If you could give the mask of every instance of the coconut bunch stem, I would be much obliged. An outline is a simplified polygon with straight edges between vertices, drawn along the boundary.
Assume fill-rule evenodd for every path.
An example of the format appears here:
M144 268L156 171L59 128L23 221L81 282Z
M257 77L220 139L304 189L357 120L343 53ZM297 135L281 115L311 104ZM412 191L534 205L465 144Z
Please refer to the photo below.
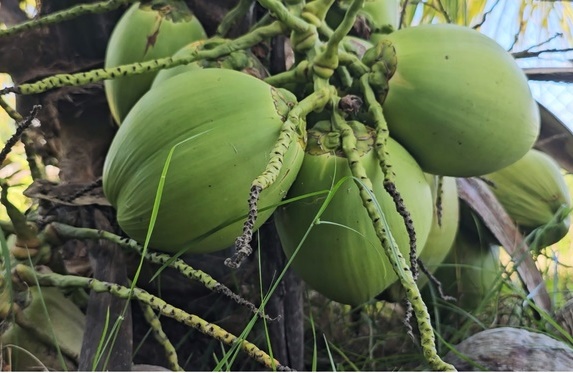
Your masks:
M208 50L201 50L188 56L180 57L169 57L137 63L123 65L112 68L95 69L90 71L73 74L58 74L45 78L33 83L29 83L5 88L0 90L0 96L12 93L21 94L25 95L43 93L52 89L68 86L80 86L110 79L147 73L157 71L191 63L203 59L217 59L228 55L233 52L249 48L263 41L284 33L285 29L280 22L274 22L269 25L263 26L237 38L223 43L215 48Z
M417 245L415 228L410 214L405 205L400 193L397 189L394 181L395 174L390 161L391 156L387 150L387 141L390 136L388 126L384 117L382 105L376 100L376 95L369 82L368 75L364 74L360 79L360 84L368 110L374 121L376 132L375 146L374 149L378 158L381 169L384 175L384 185L385 189L392 197L398 213L402 216L410 241L410 254L409 254L412 272L415 281L418 277L417 258Z
M105 239L116 244L125 250L132 252L136 252L150 262L159 265L172 268L176 270L188 279L199 282L208 289L214 292L223 294L239 304L247 307L254 313L270 321L275 320L265 314L252 303L234 293L226 286L218 282L208 274L200 270L195 269L180 259L165 254L148 251L144 252L142 247L135 240L119 236L103 230L75 227L53 221L45 230L53 232L51 236L58 236L53 240L59 240L59 238L94 239Z
M103 13L114 10L125 4L134 2L137 0L109 0L90 4L82 4L74 6L64 10L52 13L43 17L28 21L19 24L0 31L0 38L12 36L22 32L28 31L48 25L54 24L73 19L86 14L96 14Z
M281 371L291 371L289 367L283 365L253 344L228 332L215 324L206 321L196 315L190 314L165 302L161 299L139 288L132 289L121 285L84 277L51 273L47 274L37 273L31 268L21 264L14 267L14 274L17 280L24 282L31 286L37 285L42 286L53 286L61 288L88 288L97 293L109 293L121 299L135 299L147 305L162 315L173 319L197 330L202 333L230 346L237 344L249 356L269 369L275 369Z
M164 332L160 321L154 310L147 304L140 301L138 302L143 312L144 317L149 325L155 339L164 349L169 369L173 371L185 371L180 365L179 366L177 353L175 348Z
M329 38L326 43L325 48L321 53L317 55L313 62L313 67L314 73L322 78L328 79L333 75L339 64L339 59L338 55L339 51L339 47L343 39L350 31L355 23L358 12L363 7L364 0L355 0L348 9L342 21Z
M437 353L435 342L435 338L428 311L423 301L409 266L400 252L384 218L380 211L380 207L375 200L371 181L365 171L356 148L357 140L350 127L339 115L335 122L341 134L342 148L348 160L350 169L358 187L362 201L373 223L376 233L393 268L406 292L407 298L411 304L416 317L421 337L421 346L426 360L434 370L445 371L455 371L454 367L442 360Z

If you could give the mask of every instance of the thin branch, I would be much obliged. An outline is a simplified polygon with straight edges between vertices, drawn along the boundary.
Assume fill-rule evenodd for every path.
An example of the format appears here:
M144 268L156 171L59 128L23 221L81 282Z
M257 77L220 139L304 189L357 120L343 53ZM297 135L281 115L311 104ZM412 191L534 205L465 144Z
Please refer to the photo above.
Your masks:
M32 20L30 20L12 27L0 31L0 37L6 37L44 26L60 22L70 20L85 14L97 14L107 12L118 8L124 4L136 1L134 0L109 0L102 2L98 2L91 4L81 4L61 11L55 12L46 16Z
M484 12L482 18L480 22L473 26L472 27L473 29L477 29L479 28L486 22L487 18L492 12L495 8L500 2L500 0L496 0L496 1L493 5L488 11Z
M513 42L512 43L508 50L509 51L510 51L514 48L517 43L522 32L524 28L524 22L522 21L521 20L520 25L518 31L515 33Z
M512 53L513 57L516 58L524 58L537 57L542 54L547 53L564 53L573 51L573 48L555 49L548 49L539 51L529 52L531 48L526 50Z

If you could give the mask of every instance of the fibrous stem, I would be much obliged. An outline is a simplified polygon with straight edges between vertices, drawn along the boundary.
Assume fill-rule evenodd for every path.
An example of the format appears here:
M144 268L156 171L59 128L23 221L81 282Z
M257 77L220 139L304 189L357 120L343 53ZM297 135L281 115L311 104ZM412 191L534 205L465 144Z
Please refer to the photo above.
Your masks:
M66 86L79 86L105 80L157 71L191 63L203 59L209 59L214 60L227 55L233 52L249 48L265 40L277 35L283 34L285 30L283 26L280 22L275 22L267 26L263 26L249 33L238 38L224 43L210 50L204 50L196 51L187 56L179 57L169 57L142 62L118 66L113 68L99 69L73 74L57 74L35 82L7 88L0 90L0 96L10 93L22 94L24 95L41 93L49 90Z
M218 282L208 274L200 270L195 269L180 259L175 259L168 255L154 252L147 251L143 254L143 249L135 240L128 238L119 236L107 231L88 228L75 227L53 221L46 230L54 229L57 236L66 238L87 239L105 239L116 244L122 248L143 255L145 259L153 263L170 267L177 270L184 276L189 279L200 282L208 289L215 292L220 293L230 298L239 304L247 307L253 312L271 321L274 320L261 312L255 305L231 291L228 287Z
M400 252L384 218L380 212L380 207L374 200L372 184L361 162L356 146L357 141L349 125L339 120L337 124L341 133L343 151L347 157L352 174L356 178L360 196L365 207L373 223L376 233L393 268L406 292L408 301L412 304L421 336L421 344L424 356L432 368L441 371L456 371L453 366L443 361L437 353L434 334L428 311L406 261Z
M44 26L57 23L75 18L87 14L95 14L107 12L118 8L124 4L137 1L135 0L107 0L109 1L99 2L91 4L81 4L61 11L55 12L46 16L25 22L0 31L0 38L14 35L21 32L27 31Z
M35 277L41 286L55 286L61 288L88 288L97 293L109 293L119 298L126 299L135 299L150 306L153 310L158 311L162 315L173 319L197 330L206 335L214 338L223 343L230 345L238 344L242 350L252 358L270 369L276 369L282 371L292 371L289 367L281 365L277 360L272 358L265 352L252 343L239 338L216 325L208 322L196 315L190 314L139 288L132 289L118 284L110 283L91 278L69 275L62 275L54 273L47 274L35 273L32 268L20 264L15 267L14 271L19 280L23 281L30 285L35 284Z
M291 109L286 120L283 124L279 137L270 154L270 159L263 173L256 178L252 183L248 200L249 208L249 212L246 220L243 226L243 234L236 239L235 244L236 252L233 257L225 259L225 265L231 268L237 268L241 265L242 261L252 253L252 249L250 243L258 211L257 205L260 193L272 185L276 180L282 169L285 154L296 139L306 123L306 115L315 110L319 110L325 106L329 100L333 92L330 88L326 87L306 97Z
M391 166L390 157L387 146L389 135L389 130L383 112L382 106L376 98L376 95L369 82L368 75L364 74L360 79L361 87L368 110L374 121L376 131L375 146L374 148L382 171L384 175L384 185L385 189L392 198L396 207L396 211L402 216L407 231L409 236L410 246L409 254L413 277L417 279L418 275L417 264L417 247L416 234L412 218L404 203L404 202L394 182L395 178L395 174Z
M144 317L151 328L154 337L157 342L164 348L166 357L170 370L175 371L184 371L181 367L178 362L178 358L177 353L175 348L168 338L163 329L160 321L158 317L155 313L153 309L147 304L140 301L139 303L142 309Z

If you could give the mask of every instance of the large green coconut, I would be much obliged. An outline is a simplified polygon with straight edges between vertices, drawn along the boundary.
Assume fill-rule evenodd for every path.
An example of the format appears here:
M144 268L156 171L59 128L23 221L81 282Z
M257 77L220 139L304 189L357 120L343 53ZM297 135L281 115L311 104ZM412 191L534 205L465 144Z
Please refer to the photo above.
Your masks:
M385 36L384 40L390 41L396 50L397 70L389 82L389 90L383 105L391 136L401 143L418 162L425 172L440 175L465 177L481 175L496 171L517 161L527 153L537 139L540 123L538 106L531 94L526 77L511 55L493 40L475 30L461 26L441 24L433 24L402 29Z
M244 219L249 210L247 201L252 181L264 171L289 111L296 101L294 97L246 74L226 69L201 69L182 73L175 78L167 80L145 94L128 115L112 143L104 165L103 182L105 195L116 209L119 225L129 236L143 243L150 227L151 216L163 170L168 165L163 192L157 200L160 204L150 243L152 247L169 252L184 250L196 253L218 250L230 246L241 233ZM302 128L301 134L292 136L283 163L282 169L275 183L261 193L256 230L272 213L275 206L285 196L299 169L303 158L305 141ZM167 161L172 149L172 157Z
M372 222L362 204L358 188L351 176L347 158L341 153L338 132L330 132L330 121L318 123L309 133L309 142L303 164L296 180L288 194L289 198L303 197L311 193L331 190L340 180L346 179L329 202L320 218L319 224L312 227L312 222L326 199L326 194L317 195L289 203L277 209L275 222L284 251L289 258L295 256L292 265L297 273L313 288L329 298L338 302L354 305L366 302L395 281L397 277L374 230ZM413 220L419 250L423 247L430 230L432 216L432 201L430 187L417 163L398 143L391 139L387 143L396 175L396 185ZM361 162L373 184L374 193L400 251L407 258L409 254L409 238L402 216L397 212L393 199L384 189L383 176L375 153L372 149L373 139L372 132L358 122L351 122L358 140L358 150L361 154ZM305 236L310 226L312 230Z

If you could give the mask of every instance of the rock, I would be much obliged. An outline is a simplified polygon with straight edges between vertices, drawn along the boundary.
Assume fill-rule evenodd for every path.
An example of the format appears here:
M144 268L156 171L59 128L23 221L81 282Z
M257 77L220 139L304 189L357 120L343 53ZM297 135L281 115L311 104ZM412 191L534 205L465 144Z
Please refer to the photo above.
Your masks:
M486 370L495 371L573 371L573 349L566 344L543 334L510 327L491 329L473 335L456 346L457 353L450 351L444 359L455 366L459 371L482 371Z

